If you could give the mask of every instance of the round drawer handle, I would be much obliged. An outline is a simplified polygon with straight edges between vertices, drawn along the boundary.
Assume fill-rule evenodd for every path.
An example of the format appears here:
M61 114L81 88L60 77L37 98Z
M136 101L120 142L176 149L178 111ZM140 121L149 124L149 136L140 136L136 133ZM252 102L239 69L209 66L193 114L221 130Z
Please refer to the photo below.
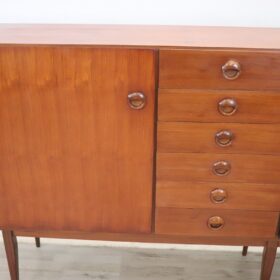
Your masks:
M227 192L223 189L218 188L213 190L212 190L210 194L210 198L212 202L216 204L220 204L224 203L227 199Z
M223 228L225 224L225 222L223 218L218 216L213 216L208 219L208 227L212 230L219 230Z
M238 78L240 76L241 72L241 66L239 62L234 60L228 60L222 67L222 71L224 78L228 79L229 80L234 80Z
M221 114L225 116L230 116L236 113L237 109L238 109L238 105L236 101L237 100L235 100L231 98L227 98L222 100L218 103L218 109Z
M131 108L137 110L143 109L145 107L146 103L146 97L143 93L139 92L136 92L128 94L128 103Z
M215 136L215 140L217 145L222 147L226 147L231 145L233 140L234 136L232 132L227 130L220 130L222 131L218 131Z
M231 166L229 162L227 161L218 161L213 164L213 168L212 169L215 175L220 176L225 176L229 174L231 170Z

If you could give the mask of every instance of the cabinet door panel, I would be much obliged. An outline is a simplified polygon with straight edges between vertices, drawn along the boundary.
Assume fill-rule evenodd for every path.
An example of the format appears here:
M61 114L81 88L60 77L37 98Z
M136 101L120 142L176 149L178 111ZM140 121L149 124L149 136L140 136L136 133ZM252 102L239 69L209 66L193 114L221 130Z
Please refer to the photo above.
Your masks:
M9 228L35 230L63 230L113 232L150 232L151 227L153 162L154 150L154 93L155 59L153 50L105 49L78 47L43 47L17 46L0 48L0 149L0 228ZM147 105L141 110L134 110L128 106L127 95L135 91L143 92L147 98Z

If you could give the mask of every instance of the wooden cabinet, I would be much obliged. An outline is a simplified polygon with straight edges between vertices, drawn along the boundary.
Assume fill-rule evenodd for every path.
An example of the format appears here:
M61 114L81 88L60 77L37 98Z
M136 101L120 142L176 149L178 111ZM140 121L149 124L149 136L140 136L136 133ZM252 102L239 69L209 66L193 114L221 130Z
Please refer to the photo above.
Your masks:
M268 280L271 274L278 244L280 201L280 110L280 29L255 29L128 26L0 25L0 228L3 234L12 280L19 279L16 235L127 241L264 246L261 280Z
M104 232L148 233L151 231L153 162L154 152L155 63L155 56L152 50L115 49L25 46L7 47L1 46L0 51L0 66L1 70L0 87L0 165L1 169L0 198L0 228L8 228L34 230L54 230ZM141 91L146 97L145 107L141 110L132 109L128 103L128 94Z

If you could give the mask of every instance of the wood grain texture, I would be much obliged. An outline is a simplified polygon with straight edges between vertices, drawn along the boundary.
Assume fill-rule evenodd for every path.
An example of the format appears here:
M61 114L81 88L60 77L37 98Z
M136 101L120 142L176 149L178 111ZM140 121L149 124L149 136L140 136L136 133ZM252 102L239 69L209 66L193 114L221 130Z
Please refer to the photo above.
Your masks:
M280 28L257 28L223 27L206 27L184 26L165 26L133 25L83 25L43 24L0 24L0 44L51 44L56 45L60 44L67 45L124 46L163 47L196 47L219 48L227 48L280 49Z
M202 236L227 236L238 237L236 236L249 237L271 237L275 236L278 223L279 213L275 212L251 211L227 210L197 209L164 208L157 208L156 215L156 233L161 234L178 234ZM218 230L212 230L208 228L207 223L208 219L213 216L219 216L223 218L225 222L224 227Z
M275 52L263 51L259 52L241 51L213 50L160 50L159 83L159 87L165 89L175 88L184 89L232 89L263 90L280 89L280 81L279 77L280 65L280 52ZM222 66L231 59L240 63L241 67L241 72L240 77L235 80L228 80L224 78L222 71Z
M123 233L90 232L74 231L53 231L49 230L39 231L28 231L17 231L14 233L18 236L33 237L39 236L47 238L77 239L88 240L95 240L127 242L164 243L187 244L195 244L218 245L226 245L241 246L245 245L252 246L265 246L268 240L275 241L275 236L269 238L267 237L244 237L240 236L236 237L222 236L189 236L185 235L163 234L147 233L149 234L139 234L135 233L131 234Z
M0 143L0 228L47 230L103 231L112 232L151 232L153 163L154 149L154 83L155 70L154 52L150 50L104 49L57 47L2 47L0 51L0 127L1 134ZM133 91L142 91L147 96L147 106L142 110L132 110L127 103L127 94Z
M277 245L278 245L277 241L269 241L264 248L262 262L261 275L260 280L270 280L272 273L276 256L277 252Z
M280 185L238 183L198 182L193 182L157 181L157 188L156 203L157 207L191 208L196 208L200 209L204 208L215 209L230 209L251 210L274 211L280 211ZM224 203L217 204L212 202L210 198L211 192L215 189L222 189L226 192L227 197Z
M158 112L159 121L180 121L203 122L225 122L248 123L280 123L280 114L279 110L280 102L280 91L244 91L212 90L185 90L172 89L168 90L159 90ZM232 98L237 101L238 107L237 112L231 116L225 116L218 112L218 103L225 98Z
M19 280L19 265L18 248L17 239L13 231L3 230L2 233L3 234L3 238L6 254L9 269L11 280Z
M270 124L245 124L223 123L206 123L158 122L158 132L157 141L158 145L157 150L161 153L192 152L221 153L261 154L280 154L280 128L278 125ZM216 143L215 136L219 131L227 131L233 133L233 138L231 144L228 146L221 146Z
M279 175L280 169L280 160L279 156L263 155L225 154L213 154L191 153L159 153L157 156L157 180L164 181L187 181L210 182L251 183L272 184L276 184L280 183L280 179ZM225 161L229 162L231 166L231 170L229 174L225 176L217 176L212 170L213 164L219 161Z
M279 107L280 103L280 29L125 26L59 25L0 25L0 227L11 233L10 229L21 229L16 234L53 237L127 241L249 245L268 245L270 241L276 242L279 217L279 183L280 161L276 155L258 155L279 153L278 129L272 125L258 125L280 123ZM155 98L158 70L160 75L159 86L171 90L160 90L159 109L159 121L187 121L192 123L159 123L158 181L157 190L156 233L153 232L154 224L153 184L155 171L154 123L156 118ZM236 136L233 146L224 150L216 148L212 137L216 129L230 125ZM229 81L223 78L220 67L230 59L237 59L243 71L237 81ZM237 113L229 117L222 116L216 108L222 98L235 98L238 105ZM135 91L145 93L148 102L143 110L132 110L127 103L127 95ZM212 205L208 194L214 186L226 188L229 197L223 205ZM233 166L230 174L224 177L213 175L212 164L219 160L227 160ZM268 280L276 252L268 248L264 255L263 276ZM210 216L221 216L226 225L220 230L214 232L206 226ZM8 255L16 264L15 243L9 234ZM156 59L159 52L160 64Z

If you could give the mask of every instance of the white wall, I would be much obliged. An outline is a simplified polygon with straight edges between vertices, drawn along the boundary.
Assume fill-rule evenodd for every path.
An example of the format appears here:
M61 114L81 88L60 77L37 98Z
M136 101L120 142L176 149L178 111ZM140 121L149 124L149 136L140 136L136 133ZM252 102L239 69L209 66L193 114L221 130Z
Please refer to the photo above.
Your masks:
M182 0L122 0L18 0L0 0L0 23L104 23L108 24L112 23L127 24L163 24L196 25L253 26L272 27L280 27L280 0Z

